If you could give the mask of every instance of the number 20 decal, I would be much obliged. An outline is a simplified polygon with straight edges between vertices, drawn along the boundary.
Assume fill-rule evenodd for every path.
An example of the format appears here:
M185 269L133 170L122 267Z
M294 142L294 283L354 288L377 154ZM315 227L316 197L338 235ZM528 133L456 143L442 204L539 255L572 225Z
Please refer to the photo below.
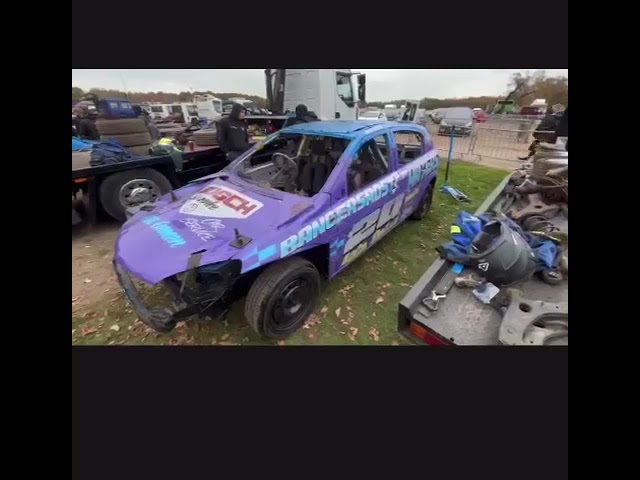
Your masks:
M349 234L344 251L345 256L342 265L344 266L365 251L369 246L366 242L372 235L374 236L372 244L376 242L392 229L399 222L401 210L406 195L402 194L388 202L383 206L356 223Z

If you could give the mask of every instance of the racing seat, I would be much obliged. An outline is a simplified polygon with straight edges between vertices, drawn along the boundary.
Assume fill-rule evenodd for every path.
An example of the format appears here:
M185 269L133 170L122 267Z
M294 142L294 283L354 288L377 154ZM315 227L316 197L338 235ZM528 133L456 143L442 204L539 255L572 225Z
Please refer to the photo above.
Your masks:
M332 170L331 165L331 159L325 144L324 140L313 140L310 144L310 149L311 153L310 160L303 165L299 176L299 188L312 196L320 192L327 180Z

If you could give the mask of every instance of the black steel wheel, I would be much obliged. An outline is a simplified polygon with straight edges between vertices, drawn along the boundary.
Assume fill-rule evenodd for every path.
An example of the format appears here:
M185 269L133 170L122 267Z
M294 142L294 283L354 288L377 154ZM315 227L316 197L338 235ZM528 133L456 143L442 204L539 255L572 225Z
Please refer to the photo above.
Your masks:
M288 337L299 328L313 311L319 294L321 285L320 276L315 266L307 260L297 257L293 257L272 265L260 274L250 289L245 306L245 315L248 322L259 335L266 338L281 339Z

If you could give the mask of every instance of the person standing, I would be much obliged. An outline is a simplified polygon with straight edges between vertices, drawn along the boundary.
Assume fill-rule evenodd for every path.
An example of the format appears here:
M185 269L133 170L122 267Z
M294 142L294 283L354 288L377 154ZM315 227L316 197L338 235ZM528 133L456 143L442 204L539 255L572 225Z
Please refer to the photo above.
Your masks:
M230 162L234 160L251 147L249 143L249 138L247 126L244 119L245 115L244 108L241 104L234 103L229 116L225 117L218 121L217 126L217 137L218 145L227 156L227 158Z
M138 105L133 105L132 108L134 112L138 118L142 119L146 126L151 138L152 142L154 142L162 138L158 128L151 120L148 113L144 110Z
M100 135L96 126L96 120L98 116L97 112L86 109L80 118L78 125L78 136L82 139L95 141L100 140Z

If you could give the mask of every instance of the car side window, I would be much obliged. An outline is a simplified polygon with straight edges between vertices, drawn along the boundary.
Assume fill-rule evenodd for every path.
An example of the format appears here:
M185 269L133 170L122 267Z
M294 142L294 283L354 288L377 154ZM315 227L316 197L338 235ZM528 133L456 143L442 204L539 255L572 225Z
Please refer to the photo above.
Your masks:
M424 154L424 141L423 137L420 133L411 131L398 131L394 133L395 142L398 152L398 156L399 164L403 166L408 164L420 157Z
M389 173L390 157L390 150L387 135L381 135L364 143L357 152L347 172L348 191L350 195L364 188L371 183Z

